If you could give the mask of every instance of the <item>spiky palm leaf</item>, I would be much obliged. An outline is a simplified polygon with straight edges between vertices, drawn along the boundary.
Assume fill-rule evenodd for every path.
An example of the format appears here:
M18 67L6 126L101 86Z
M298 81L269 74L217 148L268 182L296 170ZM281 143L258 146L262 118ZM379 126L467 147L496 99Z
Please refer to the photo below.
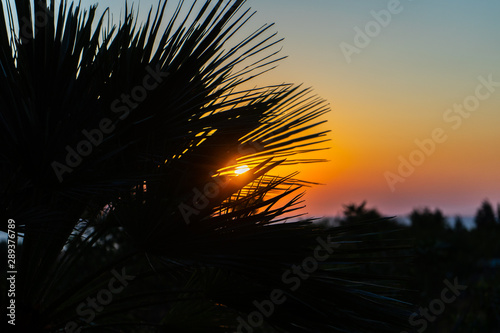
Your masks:
M315 161L295 159L296 154L319 149L311 146L324 142L325 132L311 132L329 107L306 89L286 84L245 90L240 88L246 81L269 70L280 59L274 46L279 42L267 24L230 48L231 39L253 14L241 10L244 1L207 1L198 8L194 4L185 20L180 18L181 6L165 21L166 1L162 1L139 28L129 7L119 26L105 26L105 15L96 19L96 6L85 10L63 1L57 9L53 2L16 0L13 8L8 1L0 14L0 78L1 201L5 208L3 219L14 218L23 241L18 260L18 325L31 332L61 332L73 323L87 331L182 332L234 332L239 324L238 317L246 318L255 308L253 300L268 300L271 290L284 289L287 301L278 306L260 329L281 332L384 332L395 330L404 312L394 290L383 287L389 279L362 273L356 266L366 260L362 253L373 253L379 244L359 245L367 225L327 229L315 227L310 222L278 223L301 206L300 188L309 183L298 180L295 174L284 177L270 174L279 165ZM99 294L113 277L113 269L133 275L134 280L95 316L83 317L75 310L88 298ZM312 255L320 240L341 245L292 291L282 274ZM85 157L66 160L71 148ZM248 166L248 171L240 175L234 172L239 164ZM80 142L93 134L91 149ZM47 15L43 24L35 21L40 13ZM134 102L124 94L135 94Z

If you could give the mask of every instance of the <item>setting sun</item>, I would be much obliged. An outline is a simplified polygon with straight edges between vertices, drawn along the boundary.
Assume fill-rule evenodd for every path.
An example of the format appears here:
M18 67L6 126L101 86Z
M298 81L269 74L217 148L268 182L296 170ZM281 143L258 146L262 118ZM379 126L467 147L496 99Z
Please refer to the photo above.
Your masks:
M241 165L243 166L238 166L235 170L235 174L240 175L250 170L250 168L246 165Z

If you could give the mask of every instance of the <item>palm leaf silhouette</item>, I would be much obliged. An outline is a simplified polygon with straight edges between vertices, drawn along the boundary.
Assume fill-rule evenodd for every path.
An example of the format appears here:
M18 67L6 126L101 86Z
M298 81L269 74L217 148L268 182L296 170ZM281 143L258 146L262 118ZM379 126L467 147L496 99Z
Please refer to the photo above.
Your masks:
M0 6L0 73L1 201L5 208L3 219L14 219L21 239L17 263L17 327L26 332L96 331L103 332L234 332L255 308L254 301L268 300L273 289L283 290L287 298L253 330L275 332L395 332L406 314L403 303L396 300L399 285L394 277L370 275L358 269L378 251L399 251L397 241L362 242L369 234L369 223L330 229L316 227L311 220L284 224L285 217L300 215L302 188L312 184L297 179L297 173L281 177L272 173L280 165L314 162L318 160L299 159L296 155L323 148L327 132L314 131L329 108L324 101L299 86L285 84L247 89L242 88L247 81L272 69L280 59L276 35L267 24L238 42L233 38L254 14L242 9L244 1L207 1L199 6L194 3L187 16L181 19L182 1L166 21L167 1L162 1L140 26L129 5L119 25L106 24L107 11L98 18L96 5L84 11L79 5L41 1L17 1ZM319 240L341 245L292 291L282 274L313 254ZM79 306L109 287L109 280L124 270L133 280L106 305L82 317ZM244 164L249 171L239 175L235 171Z

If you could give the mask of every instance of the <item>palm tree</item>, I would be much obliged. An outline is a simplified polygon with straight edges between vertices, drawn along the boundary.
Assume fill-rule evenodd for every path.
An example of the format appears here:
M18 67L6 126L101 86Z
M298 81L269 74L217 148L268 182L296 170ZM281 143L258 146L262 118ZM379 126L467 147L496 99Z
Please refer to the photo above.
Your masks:
M351 242L362 242L367 226L359 225L328 229L316 227L310 220L285 224L291 216L300 215L302 188L311 184L296 178L297 174L278 176L272 171L281 165L317 161L296 158L297 154L324 148L326 131L314 131L329 108L324 101L299 86L283 84L244 90L244 83L273 68L280 59L276 34L271 33L272 24L263 26L239 41L234 36L253 14L243 9L244 0L210 1L191 7L186 18L180 18L182 2L166 20L167 1L163 1L140 23L129 6L118 26L107 23L108 11L96 18L96 5L84 10L78 5L43 1L14 1L0 6L0 76L1 198L4 222L12 218L20 239L16 259L16 327L25 332L259 332L396 332L407 314L402 302L396 300L398 284L390 278L358 274L350 268L364 263L362 253L380 251L380 244L350 247ZM321 261L313 256L319 245L322 250ZM290 271L301 265L310 273ZM9 304L6 293L2 291L3 304Z

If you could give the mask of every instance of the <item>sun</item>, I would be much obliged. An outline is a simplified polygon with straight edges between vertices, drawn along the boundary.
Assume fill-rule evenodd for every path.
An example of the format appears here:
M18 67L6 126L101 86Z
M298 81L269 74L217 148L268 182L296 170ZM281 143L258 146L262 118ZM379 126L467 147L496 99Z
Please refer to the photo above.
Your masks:
M246 165L242 165L237 167L236 168L234 172L236 173L234 174L240 175L250 170L250 168Z

